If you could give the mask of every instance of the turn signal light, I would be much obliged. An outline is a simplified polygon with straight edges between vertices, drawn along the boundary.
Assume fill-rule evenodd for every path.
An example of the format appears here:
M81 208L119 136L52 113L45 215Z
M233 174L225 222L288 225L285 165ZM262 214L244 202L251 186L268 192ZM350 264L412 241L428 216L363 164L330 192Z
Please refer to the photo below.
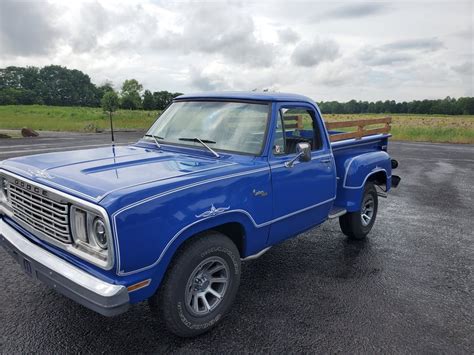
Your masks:
M135 291L142 288L146 287L150 284L151 280L152 279L149 279L142 281L135 284L127 287L127 290L130 292Z

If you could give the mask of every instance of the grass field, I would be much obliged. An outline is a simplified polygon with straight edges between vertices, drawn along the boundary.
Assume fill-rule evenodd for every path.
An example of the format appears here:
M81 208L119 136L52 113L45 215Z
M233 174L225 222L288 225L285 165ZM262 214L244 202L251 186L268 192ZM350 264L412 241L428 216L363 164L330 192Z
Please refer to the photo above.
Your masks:
M72 131L93 132L110 128L108 116L99 108L63 107L33 105L29 106L22 105L16 106L0 106L0 129L19 129L27 127L40 131ZM474 144L474 116L409 115L401 115L393 114L392 130L393 138L399 140L434 142L467 143ZM147 129L153 123L159 112L155 111L138 111L120 110L114 114L114 128L119 129ZM358 115L331 115L324 115L325 121L334 121L367 118L383 117L387 115L364 114Z
M101 108L78 107L66 107L33 105L9 105L5 106L0 106L0 130L5 129L19 129L26 127L41 131L72 131L93 132L110 128L108 115L103 112ZM144 129L149 127L155 120L159 112L157 111L143 111L119 110L114 115L114 128L119 129Z
M399 140L446 143L474 143L474 116L470 115L451 116L437 115L384 114L338 115L324 115L325 121L339 121L366 118L378 118L388 116L392 116L391 133L394 139Z

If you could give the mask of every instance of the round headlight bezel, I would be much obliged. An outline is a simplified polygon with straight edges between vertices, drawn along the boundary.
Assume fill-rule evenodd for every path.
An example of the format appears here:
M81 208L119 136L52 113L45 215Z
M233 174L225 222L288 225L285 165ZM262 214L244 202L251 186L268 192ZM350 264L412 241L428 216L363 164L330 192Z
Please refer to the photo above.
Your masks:
M102 213L91 208L85 208L85 205L73 204L70 209L70 221L72 241L71 250L85 259L105 269L109 269L113 266L114 256L111 229L106 212ZM101 226L100 233L99 235L98 226Z
M108 250L108 241L107 228L105 223L102 218L98 217L96 217L93 221L92 223L91 234L97 246L104 250Z

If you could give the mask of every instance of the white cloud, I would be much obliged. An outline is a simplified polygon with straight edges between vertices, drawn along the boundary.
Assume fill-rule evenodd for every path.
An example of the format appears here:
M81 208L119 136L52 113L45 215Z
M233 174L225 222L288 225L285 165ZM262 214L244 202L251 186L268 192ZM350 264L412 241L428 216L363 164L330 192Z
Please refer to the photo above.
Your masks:
M0 56L4 57L44 55L54 50L57 40L61 34L59 30L55 25L56 9L48 3L42 4L41 2L27 1L2 0L0 3ZM48 17L52 15L52 19Z
M345 3L330 11L326 12L326 17L331 18L338 18L345 19L365 17L371 16L377 14L383 13L389 10L388 5L380 2L368 2L366 3L357 3L355 4Z
M324 40L318 39L312 42L302 42L296 46L291 56L292 63L297 66L310 67L316 66L322 62L336 59L339 55L339 48L338 44L334 41L330 40Z
M293 43L297 42L300 38L300 36L294 29L287 27L278 30L278 34L279 38L282 43Z

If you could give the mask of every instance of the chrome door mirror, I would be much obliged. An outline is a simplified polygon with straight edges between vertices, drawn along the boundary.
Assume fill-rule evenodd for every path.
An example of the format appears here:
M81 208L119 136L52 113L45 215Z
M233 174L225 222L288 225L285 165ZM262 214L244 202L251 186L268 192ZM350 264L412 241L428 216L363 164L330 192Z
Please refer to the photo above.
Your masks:
M294 158L284 164L288 168L294 167L293 166L295 161L298 160L302 162L306 162L311 161L311 145L305 142L301 142L297 144L296 148L297 154Z
M309 143L305 142L302 142L297 144L296 148L299 158L300 161L303 162L307 162L311 160L311 146Z

